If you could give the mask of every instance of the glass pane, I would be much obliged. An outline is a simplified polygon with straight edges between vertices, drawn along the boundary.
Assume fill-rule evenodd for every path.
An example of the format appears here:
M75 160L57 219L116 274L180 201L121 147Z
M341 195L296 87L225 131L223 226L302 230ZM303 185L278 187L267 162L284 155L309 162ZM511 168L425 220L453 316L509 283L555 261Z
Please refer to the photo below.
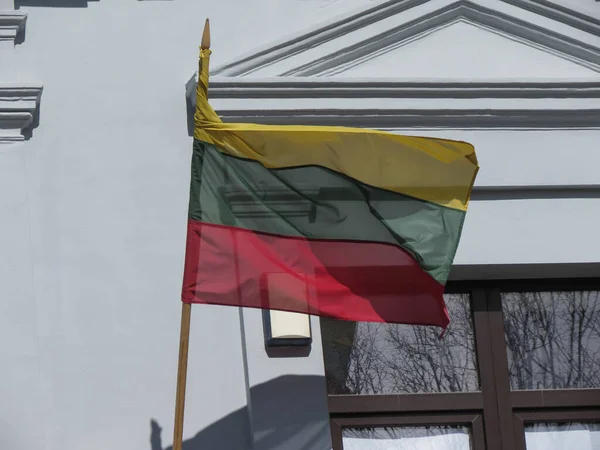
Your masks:
M326 374L329 394L380 394L475 391L479 389L475 357L474 340L469 298L469 294L453 294L445 296L451 322L441 340L439 327L434 327L343 321L320 318Z
M510 379L512 389L595 388L600 386L600 297L598 291L584 291L580 292L532 292L503 294L502 300Z
M525 426L525 432L526 446L527 450L600 450L600 424L594 424L572 423L565 424L547 423L538 423Z
M342 429L343 450L470 450L472 447L469 429L465 427L435 426L428 426L424 427L392 427L370 428L356 428Z

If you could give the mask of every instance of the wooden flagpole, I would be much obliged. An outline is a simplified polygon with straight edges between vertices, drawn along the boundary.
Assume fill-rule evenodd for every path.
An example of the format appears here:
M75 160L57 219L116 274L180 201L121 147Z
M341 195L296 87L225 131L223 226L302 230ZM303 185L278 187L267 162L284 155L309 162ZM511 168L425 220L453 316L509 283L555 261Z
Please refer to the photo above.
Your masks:
M173 450L182 450L186 387L189 341L190 331L191 307L191 303L182 303L179 352L175 410ZM202 49L210 49L210 28L209 19L206 19L205 26L203 32L201 44Z
M187 368L190 328L191 308L191 303L182 303L182 309L179 353L175 413L174 434L173 443L173 450L182 450L185 401Z

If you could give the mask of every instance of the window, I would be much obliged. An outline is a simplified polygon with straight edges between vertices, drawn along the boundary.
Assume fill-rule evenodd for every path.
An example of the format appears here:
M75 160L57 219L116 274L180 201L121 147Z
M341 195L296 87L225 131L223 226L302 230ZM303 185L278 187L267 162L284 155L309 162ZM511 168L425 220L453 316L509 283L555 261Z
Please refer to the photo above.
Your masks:
M510 383L512 389L559 389L600 387L600 291L543 292L511 292L501 294L504 320L504 330L507 346Z
M469 294L452 294L444 296L452 321L445 333L444 339L440 339L440 331L437 327L414 326L390 324L345 322L326 318L321 319L325 356L327 363L327 377L330 394L389 394L439 392L467 392L480 390L476 366L475 347Z
M600 280L570 280L572 281L456 283L449 286L445 298L452 319L443 339L439 339L440 330L432 327L347 322L321 318L321 325L334 450L384 449L389 450L417 449L462 450L564 450L600 450Z

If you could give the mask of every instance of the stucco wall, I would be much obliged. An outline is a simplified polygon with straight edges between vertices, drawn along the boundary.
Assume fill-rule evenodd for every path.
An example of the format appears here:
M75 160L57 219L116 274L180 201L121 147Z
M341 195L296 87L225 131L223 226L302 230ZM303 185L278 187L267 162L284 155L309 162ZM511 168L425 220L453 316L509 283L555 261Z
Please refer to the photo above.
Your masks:
M277 6L276 2L233 2L229 5L194 1L150 2L104 0L99 2L54 2L82 7L37 7L51 2L23 1L21 10L28 13L25 41L2 54L0 81L40 81L44 86L38 126L29 141L0 146L0 356L0 449L104 449L157 450L171 445L180 313L180 292L186 224L191 140L187 132L185 84L197 66L197 51L205 15L214 19L213 49L229 57L266 43L274 37L310 25L316 5ZM184 438L205 448L235 448L249 441L247 398L239 313L238 309L202 307L193 310L185 431ZM266 360L260 323L247 325L249 345L256 347L248 356L257 413L255 431L265 427L263 399L280 398L267 414L277 417L290 410L278 382L290 383L283 375L307 375L293 383L320 407L315 416L326 419L324 388L320 345L314 346L309 357ZM265 431L254 440L272 438L264 448L285 448L286 439L293 439L294 423L274 438ZM323 14L339 14L338 9L325 7ZM294 17L294 25L284 24L285 17ZM228 13L234 5L236 14L232 21ZM319 324L313 324L317 344ZM152 435L151 418L157 421Z
M187 129L185 84L195 70L203 17L212 17L214 55L229 60L315 24L315 14L323 22L361 4L375 5L381 1L213 1L55 1L63 7L39 7L54 1L22 0L20 9L29 13L24 41L0 54L0 80L44 83L38 124L29 140L0 147L0 449L15 450L62 450L97 449L158 450L171 445L180 313L179 299L185 239L191 145ZM216 449L251 448L268 450L325 449L328 444L327 418L318 320L312 319L314 343L309 355L266 355L260 312L214 307L197 307L193 310L185 432L189 448ZM461 264L575 263L600 261L600 240L592 239L600 219L600 198L477 201L472 204L456 263ZM482 169L478 183L599 184L597 144L600 132L571 130L533 133L450 131L425 133L472 141L478 147Z

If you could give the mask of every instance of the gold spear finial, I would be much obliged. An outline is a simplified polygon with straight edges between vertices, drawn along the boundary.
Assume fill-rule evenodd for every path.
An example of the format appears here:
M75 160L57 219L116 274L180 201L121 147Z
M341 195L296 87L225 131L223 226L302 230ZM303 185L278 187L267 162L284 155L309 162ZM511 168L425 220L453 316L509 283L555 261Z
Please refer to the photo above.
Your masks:
M201 43L201 48L204 49L209 49L210 47L210 23L208 17L205 22Z

